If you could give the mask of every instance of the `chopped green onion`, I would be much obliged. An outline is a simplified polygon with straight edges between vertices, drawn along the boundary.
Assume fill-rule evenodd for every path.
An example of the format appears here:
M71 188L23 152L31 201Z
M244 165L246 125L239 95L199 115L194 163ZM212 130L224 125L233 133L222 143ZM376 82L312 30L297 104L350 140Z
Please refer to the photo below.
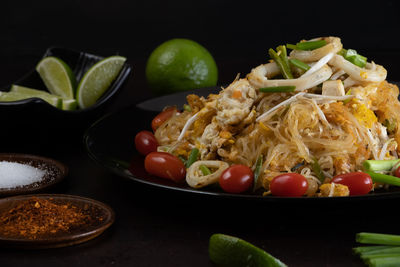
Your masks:
M184 110L190 112L192 111L191 107L189 106L191 105L185 104L184 103L183 108Z
M394 257L376 258L367 260L367 264L371 267L389 267L398 266L400 261L400 255L396 257Z
M256 167L254 172L254 176L253 191L255 191L261 171L261 170L263 163L263 155L260 155L256 162Z
M314 41L300 42L296 44L297 48L297 49L302 50L314 50L324 46L327 44L325 40L316 40L318 41Z
M388 129L386 130L390 133L392 133L396 130L397 126L396 119L392 118L388 118L390 119L385 119L385 122L384 120L383 125Z
M400 244L400 235L383 234L375 233L362 232L356 234L356 242L367 244L384 245L388 245L399 246Z
M299 42L295 45L291 44L287 44L286 46L291 49L296 50L314 50L324 46L327 44L325 40L316 40L318 41L313 41Z
M370 253L383 250L389 248L393 248L396 246L388 246L378 245L376 246L365 246L357 247L353 248L353 252L356 254L361 254Z
M310 67L309 65L297 59L289 59L289 61L292 65L301 69L305 71L306 71L311 68Z
M291 72L289 65L289 60L288 60L286 47L283 45L281 45L276 48L277 52L278 54L279 52L279 56L282 60L285 65L290 71Z
M341 55L347 60L357 66L363 68L365 67L367 62L367 58L363 56L358 54L356 50L352 49L347 49L349 50L343 49L339 51L338 54Z
M293 50L297 50L297 46L293 44L286 44L286 47Z
M204 165L200 165L199 168L203 175L206 176L211 174L212 173L210 169L206 166Z
M369 251L365 251L362 253L361 254L362 256L373 255L389 255L398 254L400 257L400 246L392 246L388 247L382 246L378 246L382 248L381 249L377 249Z
M293 79L293 76L289 67L281 57L271 48L269 50L269 54L271 58L275 61L279 68L282 74L285 79Z
M178 156L178 158L184 163L185 167L187 163L187 160L181 155Z
M351 98L344 100L343 103L346 104L350 102L351 100ZM349 89L346 93L345 95L351 95L351 89Z
M295 90L296 86L275 86L273 87L268 87L260 88L259 91L264 93L281 92L293 92Z
M400 186L400 178L398 177L383 174L370 171L366 171L366 173L370 175L374 183L375 182L376 182L388 184L398 186Z
M195 161L197 161L198 156L199 152L200 151L196 148L194 148L192 149L187 161L186 162L185 166L187 167L185 168L189 168Z
M324 182L325 178L325 176L322 171L321 168L320 164L319 164L317 159L314 158L313 160L312 167L314 173L321 182L322 183Z
M395 159L397 160L366 160L363 162L363 166L366 171L376 172L381 171L390 171L396 164L400 163L400 159Z

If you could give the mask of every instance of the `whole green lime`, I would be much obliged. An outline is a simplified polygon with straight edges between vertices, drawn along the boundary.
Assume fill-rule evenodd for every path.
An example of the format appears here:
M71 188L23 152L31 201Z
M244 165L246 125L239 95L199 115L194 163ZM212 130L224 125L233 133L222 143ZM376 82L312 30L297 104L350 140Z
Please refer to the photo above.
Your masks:
M218 78L218 70L215 61L206 48L194 41L186 39L172 39L161 44L152 52L147 62L146 71L146 75L147 81L151 89L157 94L166 94L205 87L216 86Z

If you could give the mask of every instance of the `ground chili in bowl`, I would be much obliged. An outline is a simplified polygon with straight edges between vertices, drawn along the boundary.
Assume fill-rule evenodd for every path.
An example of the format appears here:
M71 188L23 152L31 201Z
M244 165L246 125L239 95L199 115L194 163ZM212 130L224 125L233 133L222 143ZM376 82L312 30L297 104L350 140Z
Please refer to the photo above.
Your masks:
M22 196L12 197L0 200L0 244L13 245L22 245L32 248L53 247L57 247L80 243L93 238L100 234L114 222L114 213L111 208L100 202L93 200L76 196L66 195L28 195Z

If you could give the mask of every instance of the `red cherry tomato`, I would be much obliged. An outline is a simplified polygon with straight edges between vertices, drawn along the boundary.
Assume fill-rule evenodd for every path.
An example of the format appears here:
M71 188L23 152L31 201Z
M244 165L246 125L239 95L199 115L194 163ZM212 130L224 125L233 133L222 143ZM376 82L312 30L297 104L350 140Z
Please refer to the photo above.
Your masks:
M331 182L345 185L349 188L350 194L351 195L363 195L369 193L373 188L373 182L371 178L367 173L359 172L353 172L351 173L341 174L334 177L333 178Z
M394 176L399 177L400 179L400 167L399 167L397 168L396 168L394 172Z
M153 152L157 151L158 143L154 135L154 134L149 131L141 131L135 135L135 144L137 151L143 155L146 155L152 152Z
M288 173L282 174L274 177L270 184L270 188L271 194L276 196L293 197L298 197L303 196L306 192L308 188L308 181L304 176L297 173Z
M223 172L220 177L219 182L220 185L223 190L230 193L241 193L247 191L251 187L253 183L254 177L252 170L248 167L244 165L232 165Z
M163 111L156 116L152 121L151 126L154 132L155 132L157 128L167 120L173 116L173 114L177 112L177 111L176 107L169 107Z
M158 177L170 179L176 182L180 182L184 180L186 175L186 169L182 161L177 157L171 154L164 152L152 152L146 156L145 161L145 170L149 173Z

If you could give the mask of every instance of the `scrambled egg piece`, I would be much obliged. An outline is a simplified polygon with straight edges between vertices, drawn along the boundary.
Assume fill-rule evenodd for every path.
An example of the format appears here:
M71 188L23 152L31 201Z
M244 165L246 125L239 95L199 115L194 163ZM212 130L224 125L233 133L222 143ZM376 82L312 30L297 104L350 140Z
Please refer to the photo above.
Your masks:
M356 100L353 99L349 104L349 106L354 116L356 117L360 124L368 128L372 128L372 127L378 120L373 111L367 107L364 103L361 103Z
M238 124L246 118L250 114L252 106L256 97L256 91L249 83L246 79L241 79L234 82L222 91L220 97L217 101L217 114L216 118L219 124L223 126L232 125Z
M345 185L333 183L328 183L330 184L322 184L319 189L320 189L319 197L325 197L344 196L349 196L349 190L347 186Z

